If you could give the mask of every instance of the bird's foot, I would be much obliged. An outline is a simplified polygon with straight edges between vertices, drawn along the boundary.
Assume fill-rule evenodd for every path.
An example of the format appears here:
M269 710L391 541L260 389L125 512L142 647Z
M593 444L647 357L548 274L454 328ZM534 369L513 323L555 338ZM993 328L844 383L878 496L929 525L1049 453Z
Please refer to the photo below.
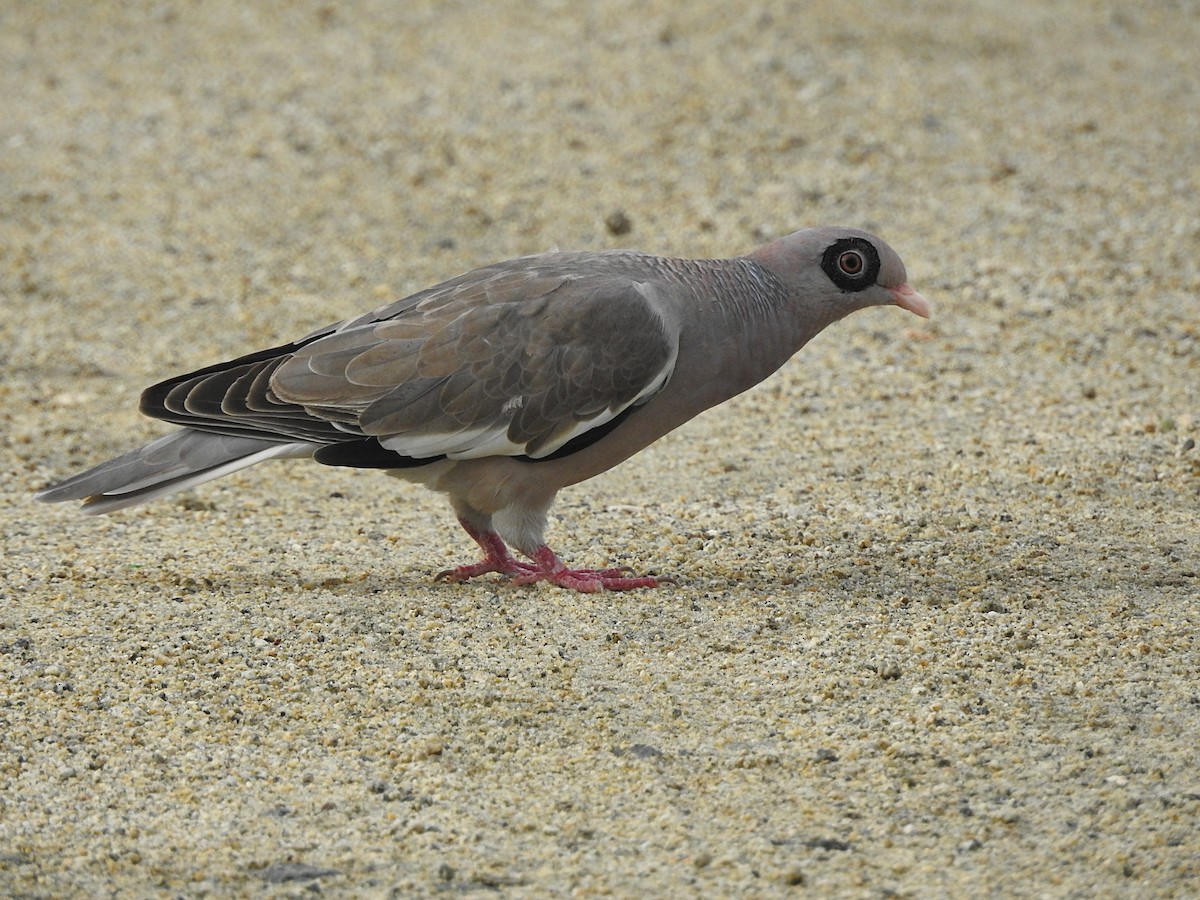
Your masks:
M545 581L561 587L582 592L594 592L606 590L626 590L657 587L665 583L675 584L674 578L660 576L635 576L630 568L588 569L571 569L566 567L549 547L542 545L532 556L537 566L530 566L531 571L511 575L515 584L524 585Z
M528 585L543 581L565 588L583 592L594 592L606 590L626 590L657 587L664 584L676 584L675 579L665 576L637 576L627 567L596 569L571 569L566 567L548 546L542 545L531 556L532 562L524 562L514 557L501 537L495 531L474 529L463 521L463 526L484 551L484 558L478 562L464 565L443 571L435 577L435 581L460 582L486 573L496 573L508 576L515 585Z
M454 568L442 571L435 576L434 580L455 583L461 582L480 575L494 572L510 576L515 579L532 574L536 575L538 571L536 567L509 556L507 559L496 559L486 558L478 562L459 566Z
M538 573L538 566L515 559L500 536L494 532L478 532L468 528L470 534L484 550L485 556L481 561L456 567L441 572L435 577L435 581L461 582L479 575L493 572L510 576L515 578Z

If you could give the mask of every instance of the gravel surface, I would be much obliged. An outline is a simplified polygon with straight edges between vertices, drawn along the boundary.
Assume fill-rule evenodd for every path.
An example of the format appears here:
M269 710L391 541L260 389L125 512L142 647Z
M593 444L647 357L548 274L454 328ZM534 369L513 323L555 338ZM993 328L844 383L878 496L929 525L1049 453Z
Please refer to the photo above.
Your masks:
M0 894L23 897L499 895L961 897L1185 897L1200 889L1200 217L1200 15L1194 2L789 3L541 2L7 4L0 12L0 518ZM431 575L475 554L440 498L376 474L276 463L104 520L31 502L32 490L163 432L135 412L138 392L156 379L283 340L489 261L547 249L627 247L684 256L732 255L796 228L826 222L878 230L905 256L913 284L936 304L931 324L891 309L862 312L825 333L770 381L559 499L551 539L568 560L675 574L677 587L595 597L501 583L433 584Z

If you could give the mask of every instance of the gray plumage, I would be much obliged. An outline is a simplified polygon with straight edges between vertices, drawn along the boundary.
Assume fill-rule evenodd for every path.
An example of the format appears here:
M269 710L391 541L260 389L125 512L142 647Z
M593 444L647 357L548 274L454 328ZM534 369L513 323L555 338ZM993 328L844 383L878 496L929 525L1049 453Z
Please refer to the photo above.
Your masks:
M523 583L544 580L583 591L653 586L665 580L612 570L567 569L544 543L545 516L558 490L609 469L695 415L759 383L825 327L857 309L890 303L927 317L928 303L908 286L903 264L886 242L853 228L821 228L796 232L743 257L719 260L668 259L630 251L547 253L486 266L291 343L164 381L143 392L141 409L183 429L37 493L40 501L84 500L85 512L107 513L207 481L270 458L311 457L327 464L380 468L447 494L463 526L484 550L484 560L441 574L452 581L495 570ZM514 559L505 541L531 561Z

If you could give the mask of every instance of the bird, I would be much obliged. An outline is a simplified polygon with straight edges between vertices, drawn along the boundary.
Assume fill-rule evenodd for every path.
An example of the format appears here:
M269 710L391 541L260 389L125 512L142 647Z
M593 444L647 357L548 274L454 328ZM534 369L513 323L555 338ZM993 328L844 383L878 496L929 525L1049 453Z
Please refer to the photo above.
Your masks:
M740 256L716 259L674 259L631 250L557 251L492 263L287 343L160 381L141 393L140 412L180 427L147 445L38 491L35 499L47 502L82 500L85 513L110 513L201 484L270 459L309 458L328 466L376 469L445 494L461 526L482 550L483 558L439 573L436 579L453 583L494 572L520 586L543 582L582 592L660 587L676 579L619 568L571 568L546 543L548 512L559 491L610 470L685 422L765 380L825 328L857 310L890 305L929 319L930 303L909 284L902 258L882 239L856 228L823 226L798 230Z

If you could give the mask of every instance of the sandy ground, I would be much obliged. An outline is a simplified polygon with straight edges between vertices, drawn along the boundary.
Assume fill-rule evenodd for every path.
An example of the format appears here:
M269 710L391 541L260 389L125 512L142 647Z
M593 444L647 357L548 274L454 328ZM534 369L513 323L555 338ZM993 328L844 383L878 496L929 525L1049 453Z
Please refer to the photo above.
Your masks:
M765 3L748 10L734 3L168 3L7 3L0 11L0 518L0 894L24 897L397 895L830 896L1185 897L1200 890L1200 263L1200 15L1194 2ZM488 261L546 249L627 246L680 256L729 255L818 222L861 225L886 235L937 312L928 325L897 310L871 310L830 329L767 383L559 499L551 538L570 560L675 573L678 587L593 597L499 583L433 584L431 574L474 555L440 498L375 474L275 463L150 506L99 520L31 502L30 491L163 432L135 412L139 390L158 378L281 341ZM619 211L633 227L615 236L604 222Z

